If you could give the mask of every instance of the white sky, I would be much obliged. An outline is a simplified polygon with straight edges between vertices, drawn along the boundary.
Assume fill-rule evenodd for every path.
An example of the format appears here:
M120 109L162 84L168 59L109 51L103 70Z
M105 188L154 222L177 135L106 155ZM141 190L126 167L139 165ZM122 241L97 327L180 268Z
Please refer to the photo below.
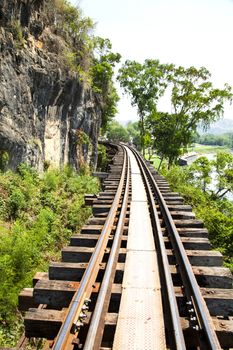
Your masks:
M232 43L233 31L233 0L70 0L72 4L81 6L85 15L91 17L96 23L96 35L110 39L112 43L114 52L119 52L122 56L122 63L127 59L143 62L147 58L159 59L163 63L173 63L187 67L192 65L197 67L204 66L211 72L213 81L216 87L222 88L225 82L233 86L233 47ZM118 107L119 112L117 119L122 122L137 119L137 111L131 107L129 99L122 97ZM225 118L233 118L233 106L228 105L225 109Z

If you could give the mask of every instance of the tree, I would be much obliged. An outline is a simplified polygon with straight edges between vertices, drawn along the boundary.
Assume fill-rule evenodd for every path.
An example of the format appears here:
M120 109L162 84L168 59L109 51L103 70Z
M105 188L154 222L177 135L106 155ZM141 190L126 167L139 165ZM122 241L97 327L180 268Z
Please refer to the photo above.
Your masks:
M198 135L196 138L196 142L206 145L211 145L226 146L230 148L232 147L232 143L233 133L225 133L218 135L212 134L208 134Z
M201 156L203 157L200 157L195 161L193 163L189 168L189 174L191 175L192 181L198 183L198 187L202 189L206 193L207 185L211 183L212 179L211 178L212 165L210 161L205 156Z
M129 135L130 141L131 142L136 146L136 148L140 150L141 143L140 141L140 137L139 122L129 122L127 125L127 131Z
M225 100L228 100L232 98L231 89L226 83L223 89L215 89L209 79L211 76L210 72L205 67L198 68L192 67L186 69L182 67L178 67L173 69L173 76L171 81L172 85L172 93L171 100L173 113L182 118L182 124L184 124L184 130L196 130L198 123L201 123L205 129L214 121L222 115Z
M116 121L112 121L108 124L108 128L106 134L106 135L109 141L118 142L129 142L130 138L128 133L126 129L120 123Z
M226 152L218 152L214 161L210 161L204 156L200 157L194 162L189 167L187 172L189 177L186 179L197 187L208 193L214 199L220 199L224 197L228 192L233 192L233 154ZM212 182L213 177L215 181L214 186L215 189L207 190L207 185Z
M208 70L203 67L199 69L192 67L186 69L182 67L173 67L168 77L167 87L171 90L171 113L163 113L152 110L147 122L150 130L153 135L155 140L154 145L162 157L168 158L168 166L176 161L180 153L181 148L186 149L188 145L192 142L193 137L197 130L197 126L201 124L204 128L208 128L211 122L215 121L220 118L223 112L223 108L225 100L231 100L232 96L230 87L225 84L224 89L216 89L209 80L210 74ZM165 137L166 142L160 139Z
M127 60L119 71L118 77L117 78L119 82L125 93L129 94L131 98L131 104L137 107L140 119L141 147L144 155L145 143L145 133L144 120L146 116L156 109L156 105L159 97L162 96L167 86L169 73L173 67L173 65L162 64L157 60L153 60L147 59L143 64L133 61Z
M111 52L112 45L108 39L104 39L96 36L94 45L95 47L94 53L93 64L90 70L91 77L92 81L92 85L95 92L101 97L102 103L102 121L101 125L104 131L106 130L107 124L115 115L117 111L116 105L119 100L119 97L113 83L114 68L116 63L119 63L121 57L119 53L115 53Z
M159 112L155 112L148 116L146 120L146 125L148 129L154 137L153 143L153 147L161 158L160 164L157 170L159 170L161 165L164 158L168 159L168 167L170 167L174 160L178 158L182 151L180 147L180 130L175 129L174 127L176 116L168 113Z
M165 176L173 191L179 192L184 198L187 204L191 204L197 217L203 220L206 228L208 229L210 241L214 248L220 249L224 256L225 264L226 262L233 272L233 204L230 200L222 200L218 198L213 198L208 191L204 192L203 191L201 182L195 182L195 188L193 185L193 178L190 177L189 171L189 167L183 167L173 166L169 169L163 168L163 175ZM213 170L213 163L210 162Z
M203 128L207 128L212 122L218 119L222 115L224 101L232 99L231 88L226 84L223 89L215 89L209 79L211 74L206 68L202 67L198 69L194 67L185 68L183 67L177 67L172 64L162 64L157 60L146 60L143 64L133 61L126 61L124 65L119 71L118 79L125 92L130 94L132 105L137 106L140 118L141 142L142 148L144 151L145 120L151 134L154 139L154 145L158 150L162 158L167 157L169 166L176 160L180 152L180 148L186 148L191 141L198 125L202 124ZM170 93L171 113L163 113L157 109L159 99L165 92ZM162 136L166 138L166 141L161 141ZM172 146L167 144L172 142Z
M215 161L213 161L213 164L215 168L217 175L217 188L216 192L211 195L216 198L221 198L227 194L225 193L232 192L233 190L233 155L229 153L225 152L218 152Z

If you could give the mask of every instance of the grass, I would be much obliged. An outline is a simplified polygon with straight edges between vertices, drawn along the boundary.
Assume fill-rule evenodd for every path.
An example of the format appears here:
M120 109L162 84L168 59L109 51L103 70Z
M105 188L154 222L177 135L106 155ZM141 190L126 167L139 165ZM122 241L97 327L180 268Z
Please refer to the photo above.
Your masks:
M230 149L226 146L213 146L207 145L195 144L195 147L190 148L187 150L197 152L199 154L211 153L215 153L219 151L226 151Z
M154 154L151 157L147 149L145 151L145 157L146 159L151 161L153 166L156 168L154 169L158 169L161 159L158 155Z
M153 161L152 165L156 168L154 169L158 169L161 159L157 156L153 156L151 159L151 161Z

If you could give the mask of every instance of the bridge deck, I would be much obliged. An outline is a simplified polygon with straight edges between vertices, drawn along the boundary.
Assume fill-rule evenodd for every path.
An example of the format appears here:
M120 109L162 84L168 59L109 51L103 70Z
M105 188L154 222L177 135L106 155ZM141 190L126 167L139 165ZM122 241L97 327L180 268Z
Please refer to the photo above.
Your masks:
M130 219L124 277L123 276L122 294L119 314L113 348L114 350L123 349L156 349L161 350L166 349L165 334L161 296L161 289L158 270L156 254L150 218L145 190L139 168L133 154L129 151L131 161L132 175L132 198L130 212Z

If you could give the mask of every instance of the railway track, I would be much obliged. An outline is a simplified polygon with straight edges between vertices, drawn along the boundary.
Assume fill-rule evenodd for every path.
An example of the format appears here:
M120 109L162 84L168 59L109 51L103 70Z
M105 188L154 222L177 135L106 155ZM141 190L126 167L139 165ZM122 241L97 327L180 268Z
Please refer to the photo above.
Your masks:
M34 279L34 289L24 289L19 297L20 307L25 313L24 320L26 337L47 338L44 349L115 349L233 349L233 300L232 275L227 268L222 267L222 255L218 252L212 251L207 232L201 221L196 220L190 206L184 204L182 197L171 191L165 180L146 165L145 161L134 150L124 146L115 146L115 154L110 165L109 173L103 182L103 190L98 196L86 195L86 203L93 207L93 215L82 229L81 233L71 237L69 246L63 248L61 262L51 262L48 273L38 273Z

